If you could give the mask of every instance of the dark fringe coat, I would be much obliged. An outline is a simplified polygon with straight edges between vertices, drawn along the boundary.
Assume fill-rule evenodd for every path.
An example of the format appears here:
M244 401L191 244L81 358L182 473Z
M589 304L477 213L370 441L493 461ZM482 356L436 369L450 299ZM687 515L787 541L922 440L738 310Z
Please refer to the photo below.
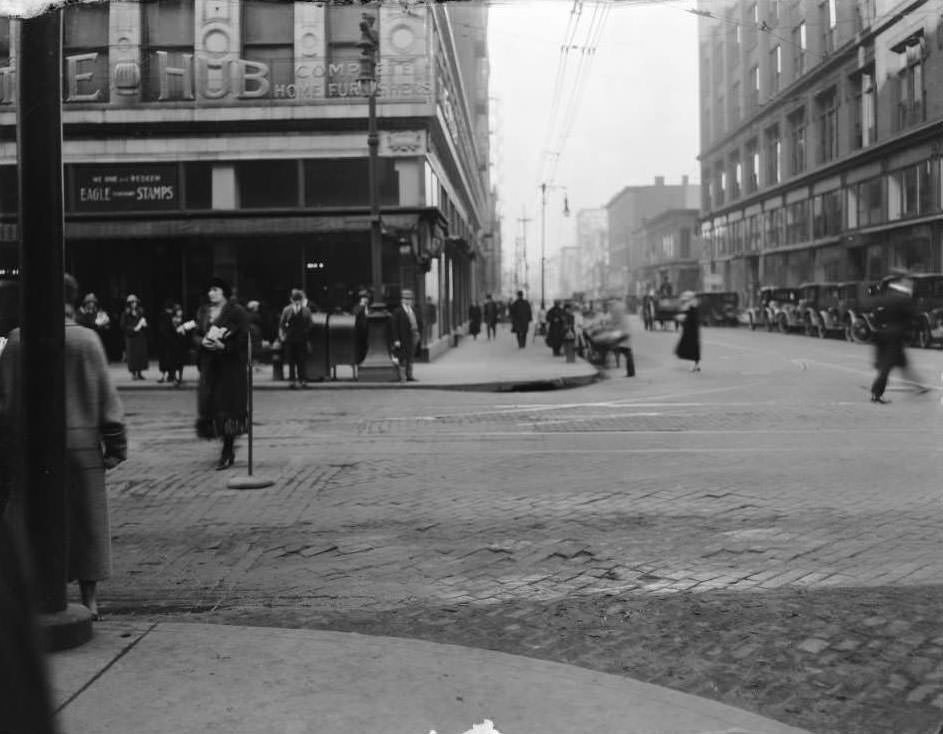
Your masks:
M246 433L248 428L247 391L248 342L249 336L248 315L245 309L231 298L223 307L215 320L211 320L208 305L201 308L197 320L197 327L194 338L199 346L198 364L200 372L198 391L198 411L196 430L198 437L209 439L223 436L232 437ZM210 350L201 345L203 337L213 325L230 331L223 341L223 350Z
M684 317L681 336L676 348L675 353L680 359L699 362L701 358L700 349L700 339L699 335L700 323L699 312L697 306L690 306L684 313Z

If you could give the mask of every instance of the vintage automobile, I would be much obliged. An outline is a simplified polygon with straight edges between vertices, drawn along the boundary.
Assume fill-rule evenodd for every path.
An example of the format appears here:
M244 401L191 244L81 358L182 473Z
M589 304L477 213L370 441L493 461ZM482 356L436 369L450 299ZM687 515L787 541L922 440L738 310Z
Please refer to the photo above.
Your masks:
M699 303L700 320L703 325L726 325L737 326L739 322L739 294L735 292L697 292L695 295Z
M859 307L863 300L866 284L859 281L847 281L838 283L808 283L800 286L802 298L801 307L803 311L804 329L807 335L823 338L830 335L837 335L853 341L853 330Z
M906 276L914 282L912 296L915 314L908 339L911 343L926 349L937 343L943 342L943 272L931 274L915 274ZM884 278L867 291L874 302L869 304L868 310L861 315L861 319L868 328L859 327L858 333L870 337L881 322L881 307L880 300L888 294L890 284L899 279L900 275L892 275Z
M799 291L795 288L771 287L767 286L760 289L759 304L747 310L747 321L752 331L764 325L768 332L777 327L782 333L801 328L802 322L798 312L799 296Z

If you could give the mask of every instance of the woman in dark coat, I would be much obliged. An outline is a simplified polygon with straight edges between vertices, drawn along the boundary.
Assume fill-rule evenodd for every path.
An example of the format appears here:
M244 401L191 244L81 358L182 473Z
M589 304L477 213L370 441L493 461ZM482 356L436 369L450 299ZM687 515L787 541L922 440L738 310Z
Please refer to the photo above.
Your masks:
M482 309L478 303L473 303L469 308L469 333L476 339L481 330L482 316Z
M148 368L147 333L148 324L140 300L134 295L128 295L126 302L126 307L120 318L120 326L125 338L125 350L127 366L134 380L145 380L142 372Z
M559 300L556 300L546 314L547 328L547 344L553 351L553 356L560 356L564 338L567 327L567 318Z
M199 340L199 356L200 380L198 390L198 414L196 426L197 436L208 439L221 438L223 446L216 470L222 470L234 465L234 439L247 431L248 421L247 402L248 316L244 308L232 298L230 286L220 278L212 278L208 291L209 303L200 310L194 332Z
M695 372L700 371L699 363L701 358L699 333L700 321L697 301L692 292L687 291L682 294L681 298L684 309L681 336L674 353L681 359L695 362L690 371Z

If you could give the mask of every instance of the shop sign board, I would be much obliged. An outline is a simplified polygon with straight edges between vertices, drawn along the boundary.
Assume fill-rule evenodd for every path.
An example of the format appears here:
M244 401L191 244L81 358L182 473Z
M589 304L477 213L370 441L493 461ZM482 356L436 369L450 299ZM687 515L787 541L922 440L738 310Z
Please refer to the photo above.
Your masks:
M139 166L77 165L72 168L70 201L74 212L118 212L175 210L181 207L177 165L173 164Z

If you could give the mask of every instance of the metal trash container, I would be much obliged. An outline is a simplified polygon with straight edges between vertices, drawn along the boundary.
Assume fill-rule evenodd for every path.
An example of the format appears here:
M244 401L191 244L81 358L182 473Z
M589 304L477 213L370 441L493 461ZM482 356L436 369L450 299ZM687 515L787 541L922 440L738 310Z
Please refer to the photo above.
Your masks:
M328 321L328 364L330 368L331 379L336 380L337 374L336 369L338 365L349 365L352 369L354 381L358 379L358 356L356 326L356 316L347 314L330 314Z
M305 364L306 376L308 380L316 380L321 381L327 378L330 373L328 361L329 354L328 335L328 314L315 312L312 316L312 327L308 336L309 348Z

